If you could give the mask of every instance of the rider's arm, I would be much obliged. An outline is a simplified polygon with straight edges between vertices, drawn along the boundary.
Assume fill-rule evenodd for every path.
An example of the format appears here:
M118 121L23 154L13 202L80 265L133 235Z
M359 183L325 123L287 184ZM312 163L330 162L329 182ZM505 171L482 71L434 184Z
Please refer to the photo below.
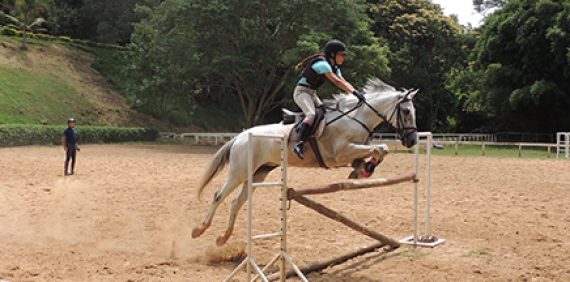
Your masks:
M343 78L338 76L332 72L328 72L324 74L334 85L348 93L352 93L356 90L355 89L352 85Z
M67 139L65 134L63 134L61 140L63 146L66 151L67 151Z

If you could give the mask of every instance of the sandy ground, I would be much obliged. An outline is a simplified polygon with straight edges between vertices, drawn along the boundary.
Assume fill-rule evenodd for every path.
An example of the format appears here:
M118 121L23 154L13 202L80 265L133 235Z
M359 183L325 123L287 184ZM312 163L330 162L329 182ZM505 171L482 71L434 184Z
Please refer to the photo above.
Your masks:
M241 250L245 241L245 207L238 219L235 233L224 250L214 247L216 237L222 233L227 222L229 198L220 208L211 228L199 239L190 239L191 228L205 217L212 195L225 180L225 171L206 189L204 202L199 202L195 196L197 182L214 148L177 145L85 145L78 157L77 175L63 178L62 174L63 150L59 147L25 147L0 149L0 279L12 281L221 281L238 263L234 261L215 262L219 255ZM309 276L312 281L570 281L570 161L450 157L433 157L432 226L435 234L448 240L445 244L434 249L416 249L404 247L389 253L378 251ZM313 198L389 236L401 239L412 232L412 184L400 184L385 188L330 194ZM299 264L329 257L368 244L372 241L293 202L290 212L289 252ZM258 233L278 230L278 189L267 188L255 192L255 229ZM345 179L349 172L348 168L332 170L290 168L290 186L297 187ZM411 170L412 155L392 154L378 169L375 177L395 175ZM263 264L275 254L277 241L256 242L256 259Z

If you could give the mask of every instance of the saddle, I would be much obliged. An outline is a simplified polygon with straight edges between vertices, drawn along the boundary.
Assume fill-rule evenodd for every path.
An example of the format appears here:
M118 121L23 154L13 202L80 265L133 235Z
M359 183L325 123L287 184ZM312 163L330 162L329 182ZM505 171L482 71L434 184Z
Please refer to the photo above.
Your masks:
M316 107L316 111L315 120L310 130L310 137L317 139L322 136L327 123L322 122L324 119L326 112L325 106L320 106ZM301 112L296 112L289 110L285 108L282 108L282 124L296 124L293 128L294 135L296 135L297 128L304 119L305 115Z
M324 132L327 123L323 121L326 113L325 105L316 107L316 111L315 120L310 130L310 133L308 141L317 160L320 166L324 168L329 168L325 163L320 152L317 140L321 137ZM295 124L292 129L289 135L289 142L296 140L297 132L297 128L301 123L306 116L301 112L294 112L283 107L282 112L282 124Z

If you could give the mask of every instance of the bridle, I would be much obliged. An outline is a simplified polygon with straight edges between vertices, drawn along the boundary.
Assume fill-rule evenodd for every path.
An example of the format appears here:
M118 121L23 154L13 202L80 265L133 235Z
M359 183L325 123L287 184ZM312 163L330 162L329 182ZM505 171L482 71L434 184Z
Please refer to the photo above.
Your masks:
M338 109L331 109L342 113L341 115L326 123L327 126L345 116L361 125L368 133L368 141L372 137L374 128L370 129L366 124L356 118L347 115L364 105L365 105L379 117L384 121L388 123L390 127L394 129L398 135L399 140L403 142L405 138L417 131L417 127L406 127L403 119L401 107L402 104L411 101L408 97L412 91L407 89L407 93L403 97L399 97L395 107L391 114L389 119L379 112L366 101L361 101L351 109L347 112L343 112ZM390 121L394 116L396 114L396 126L392 125Z

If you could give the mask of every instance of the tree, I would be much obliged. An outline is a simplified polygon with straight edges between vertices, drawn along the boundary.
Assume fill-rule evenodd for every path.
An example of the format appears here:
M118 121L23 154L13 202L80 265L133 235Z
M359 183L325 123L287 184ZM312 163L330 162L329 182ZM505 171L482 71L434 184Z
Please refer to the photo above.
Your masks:
M21 47L22 51L27 49L26 41L28 31L41 30L45 20L42 16L46 13L48 6L46 2L41 0L14 0L16 1L7 2L2 5L5 7L9 7L10 14L7 14L0 10L0 16L16 26L16 27L22 31L22 36L23 38Z
M466 66L471 35L453 18L443 15L440 6L425 0L368 0L368 15L373 21L372 29L381 42L387 42L391 50L390 64L392 71L392 84L410 88L420 88L421 93L417 96L416 101L418 127L423 130L443 131L451 129L452 125L449 121L454 115L455 100L454 95L443 87L448 73L452 68Z
M485 13L492 10L499 8L504 5L508 1L506 0L473 0L473 5L476 11L480 13Z
M482 29L481 36L472 55L476 59L472 71L481 77L480 98L485 111L489 112L497 130L508 130L542 132L552 132L570 129L570 117L567 113L570 103L570 35L570 1L532 0L511 0L499 10L490 15Z
M133 24L140 20L134 10L137 5L155 6L162 1L158 0L99 0L95 1L75 0L51 0L51 12L50 19L54 33L67 35L75 38L86 39L100 42L109 43L125 44L129 42L133 29Z
M134 91L141 101L162 112L167 111L168 100L186 99L203 97L236 95L247 127L262 122L266 114L281 105L286 97L290 97L296 80L294 65L304 57L316 52L332 37L345 41L356 59L346 68L354 71L346 73L349 78L358 77L361 81L372 75L386 75L389 71L387 64L388 49L378 45L368 29L367 19L362 13L362 7L350 0L322 2L315 13L315 4L310 1L286 0L278 1L258 0L245 2L237 0L167 0L155 9L141 8L149 16L135 27L131 48L132 73L140 83Z

